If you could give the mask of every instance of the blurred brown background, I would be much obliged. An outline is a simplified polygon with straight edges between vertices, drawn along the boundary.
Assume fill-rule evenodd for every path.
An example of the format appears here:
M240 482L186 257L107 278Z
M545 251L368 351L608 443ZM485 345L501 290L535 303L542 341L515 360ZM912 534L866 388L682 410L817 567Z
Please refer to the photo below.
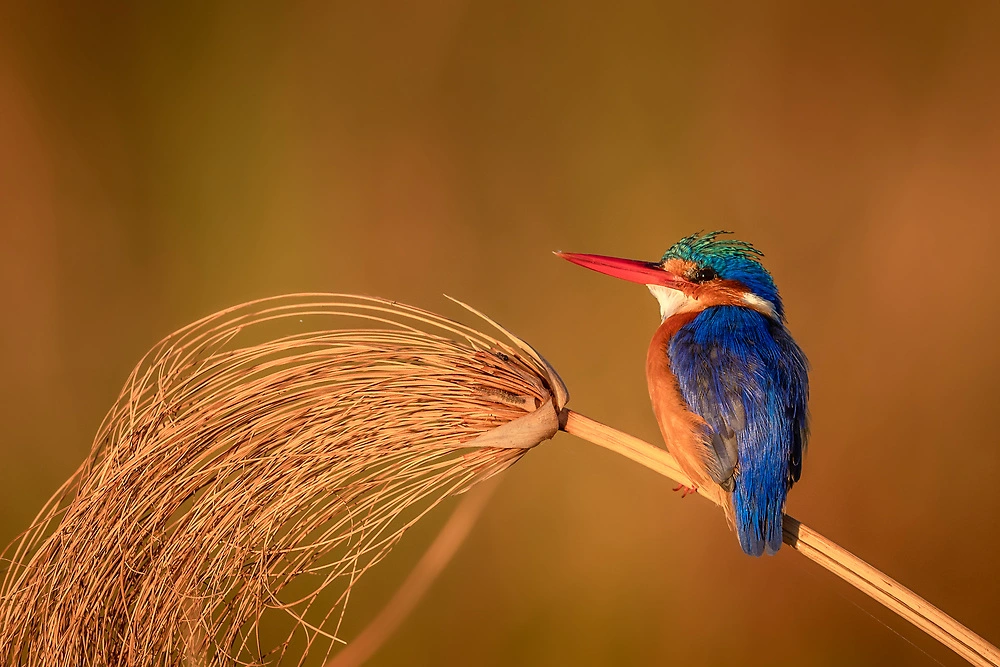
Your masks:
M471 302L532 342L558 367L573 392L572 408L659 443L642 373L646 345L657 323L656 305L645 290L580 270L552 257L553 248L655 258L676 239L698 229L728 228L761 247L786 299L792 330L812 360L814 430L803 480L792 494L789 511L895 576L996 643L1000 640L1000 585L998 581L1000 326L1000 7L999 3L751 3L695 7L691 4L475 3L439 0L421 3L273 3L263 10L238 3L108 4L21 3L0 9L0 287L2 299L0 414L0 540L6 545L85 456L93 434L132 366L161 336L211 311L252 298L300 290L377 293L458 317L442 291ZM710 504L676 495L662 477L562 434L512 468L476 531L420 607L372 663L380 665L728 665L957 664L955 656L787 548L773 559L747 559ZM411 534L351 603L347 636L361 629L445 519L441 512Z

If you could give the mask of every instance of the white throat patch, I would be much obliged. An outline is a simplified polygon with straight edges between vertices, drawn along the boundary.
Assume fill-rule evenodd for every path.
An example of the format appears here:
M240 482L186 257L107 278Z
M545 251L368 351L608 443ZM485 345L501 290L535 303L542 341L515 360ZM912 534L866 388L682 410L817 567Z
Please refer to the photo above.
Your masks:
M648 284L647 287L652 294L658 301L661 315L661 322L678 313L692 310L692 306L695 304L696 300L690 297L681 291L660 285Z

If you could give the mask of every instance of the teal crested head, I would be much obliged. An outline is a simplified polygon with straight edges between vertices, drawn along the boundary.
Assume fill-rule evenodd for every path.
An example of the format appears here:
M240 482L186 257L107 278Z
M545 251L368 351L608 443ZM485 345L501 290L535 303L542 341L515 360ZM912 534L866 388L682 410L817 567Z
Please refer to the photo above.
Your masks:
M719 230L705 233L701 232L680 239L665 252L660 262L664 267L677 265L670 260L683 262L688 274L687 278L693 282L703 284L712 280L731 281L745 286L749 292L772 305L774 313L779 319L783 317L783 308L778 290L770 274L762 264L763 253L748 242L730 238L718 238L733 232Z

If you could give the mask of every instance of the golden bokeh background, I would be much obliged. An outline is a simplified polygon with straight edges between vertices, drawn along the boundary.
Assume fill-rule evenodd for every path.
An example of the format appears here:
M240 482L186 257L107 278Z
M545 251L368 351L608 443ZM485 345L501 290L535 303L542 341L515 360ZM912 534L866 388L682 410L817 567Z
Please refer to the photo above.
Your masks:
M657 323L656 306L644 289L583 271L551 256L554 249L655 258L678 237L702 229L728 228L762 248L786 300L792 331L812 361L813 435L802 482L792 492L789 511L908 585L995 643L999 642L1000 402L1000 4L995 2L767 3L483 3L431 0L419 3L89 3L21 2L0 8L0 286L3 302L0 402L0 540L6 545L84 458L99 423L135 362L162 336L206 314L244 300L293 291L342 291L382 295L455 316L445 291L487 312L541 350L569 383L574 409L659 443L642 375L646 345ZM419 607L371 663L377 665L959 665L953 654L787 548L774 558L747 559L713 506L672 493L669 481L562 433L510 470L474 533ZM445 520L441 512L413 531L352 599L346 636L363 628Z

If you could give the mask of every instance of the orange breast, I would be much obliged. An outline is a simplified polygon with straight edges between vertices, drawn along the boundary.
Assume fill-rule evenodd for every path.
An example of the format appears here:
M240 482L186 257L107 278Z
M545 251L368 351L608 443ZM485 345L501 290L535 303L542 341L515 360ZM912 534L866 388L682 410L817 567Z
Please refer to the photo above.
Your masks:
M684 400L676 377L671 369L668 347L670 340L677 331L696 317L698 313L682 313L666 319L657 330L650 344L647 356L646 371L648 387L653 409L667 448L687 475L699 486L715 485L707 470L706 457L710 455L704 435L706 424L702 418L689 410Z

